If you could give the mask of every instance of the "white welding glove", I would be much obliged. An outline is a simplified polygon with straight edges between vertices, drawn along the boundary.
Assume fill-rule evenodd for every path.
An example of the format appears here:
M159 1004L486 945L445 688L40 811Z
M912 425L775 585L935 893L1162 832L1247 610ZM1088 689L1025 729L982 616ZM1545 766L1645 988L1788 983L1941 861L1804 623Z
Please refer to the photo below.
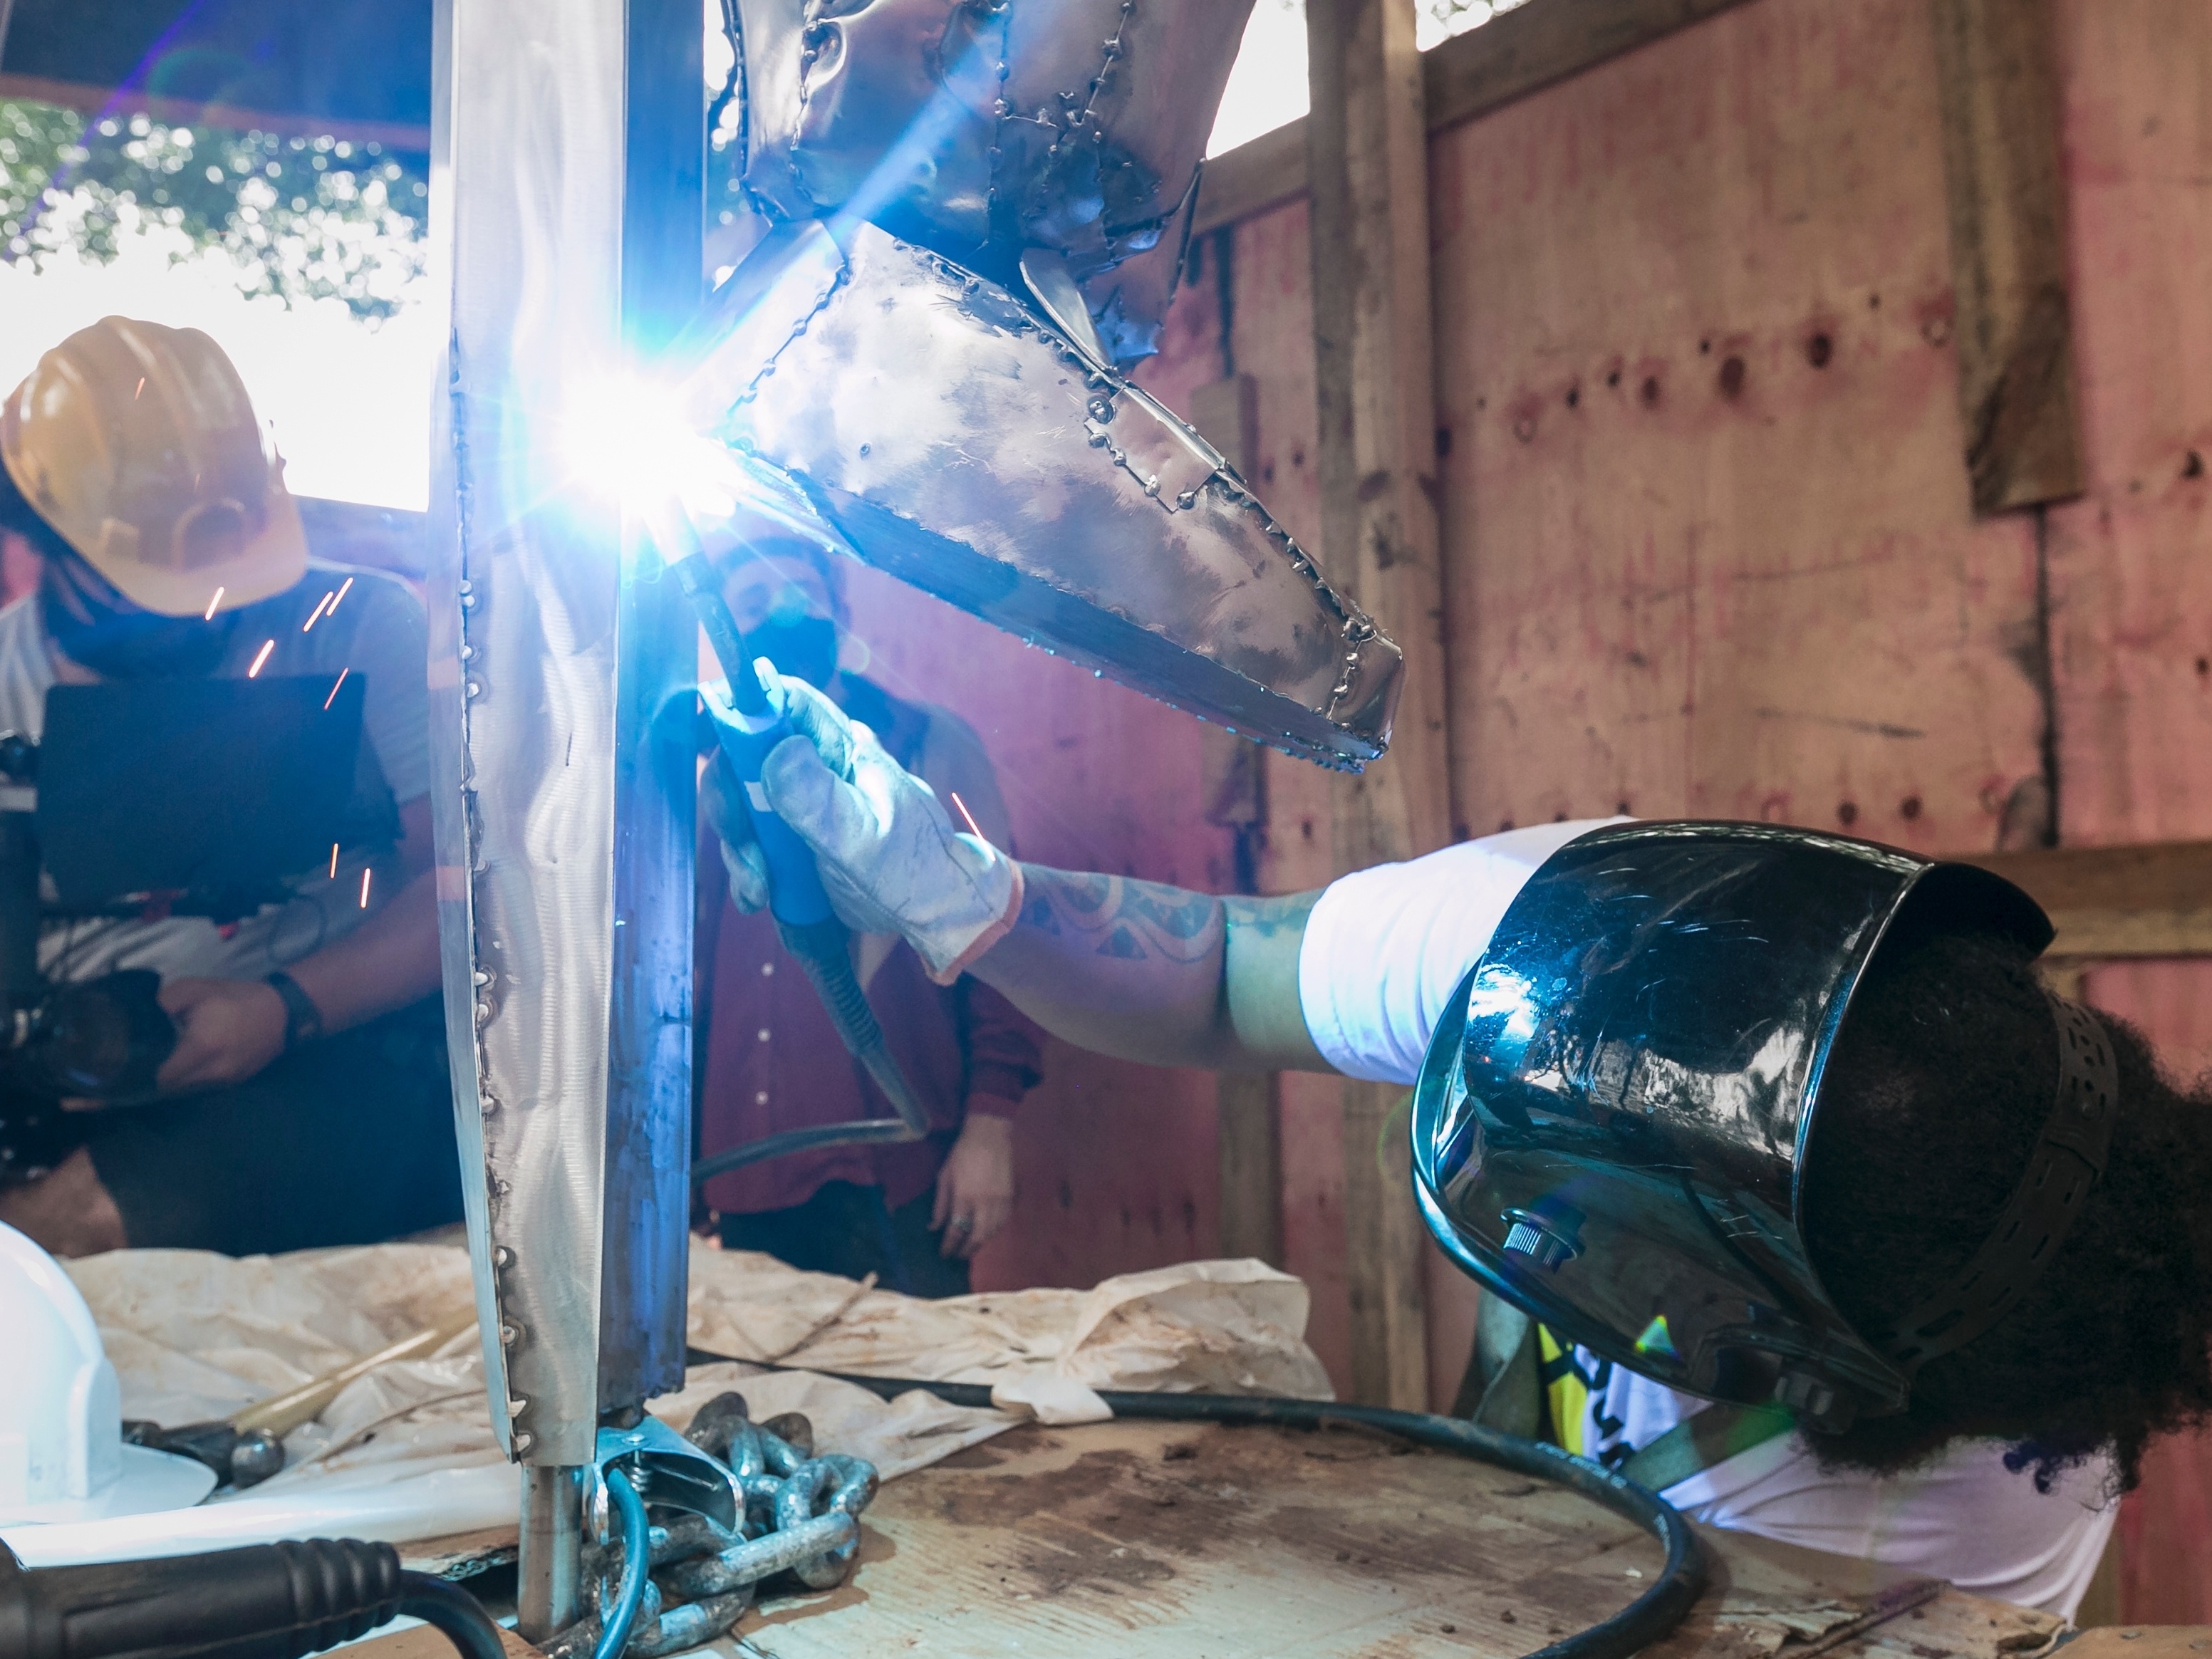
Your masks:
M930 787L892 761L866 725L851 720L824 696L805 682L776 674L765 659L757 665L763 681L782 702L797 732L774 749L763 768L762 787L770 807L813 848L825 888L841 920L860 933L898 934L914 948L937 983L950 984L1011 929L1020 906L1023 885L1018 864L980 837L958 831ZM709 696L707 705L718 719L727 715L720 696Z

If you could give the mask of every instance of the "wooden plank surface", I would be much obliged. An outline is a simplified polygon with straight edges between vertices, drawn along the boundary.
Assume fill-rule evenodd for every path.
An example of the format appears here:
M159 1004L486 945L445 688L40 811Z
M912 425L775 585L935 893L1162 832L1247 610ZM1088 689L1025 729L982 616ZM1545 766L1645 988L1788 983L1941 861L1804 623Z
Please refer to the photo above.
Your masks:
M1443 41L1423 56L1426 125L1431 132L1482 114L1731 8L1744 0L1544 0L1544 3L1524 7ZM1310 181L1304 120L1287 124L1208 161L1194 223L1200 233L1234 222L1306 193Z
M1353 1434L1118 1422L1070 1430L1024 1428L886 1488L866 1516L858 1571L843 1589L750 1612L738 1628L744 1654L784 1659L994 1656L1282 1656L1284 1659L1521 1655L1620 1609L1650 1583L1662 1561L1658 1546L1630 1524L1562 1491L1483 1466ZM1787 1640L1790 1622L1815 1632L1839 1631L1910 1576L1783 1547L1709 1534L1718 1556L1714 1588L1680 1634L1650 1651L1663 1659L1789 1657L1813 1643ZM1829 1650L1844 1659L2024 1659L2059 1628L2054 1618L1947 1591Z
M2102 960L2212 955L2212 842L2063 848L1966 855L1966 860L1991 870L2028 891L2051 915L2058 933L2049 953L2055 957Z
M1219 1251L1225 1257L1253 1257L1279 1267L1284 1260L1281 1133L1274 1074L1225 1072L1217 1080L1216 1098L1220 1190Z
M2063 177L2060 163L2060 106L2053 76L2053 0L1935 0L1931 11L1942 94L1952 262L1956 295L1961 418L1976 510L1987 514L2071 498L2082 490L2084 476L2076 421Z
M2143 1626L2136 1625L2086 1630L2069 1648L2069 1659L2193 1659L2212 1650L2212 1626Z
M1462 833L1607 813L1747 818L1826 827L1929 851L1992 846L2014 792L2040 783L2043 703L2020 650L2037 620L2034 529L2018 518L1976 522L1961 463L1938 91L1927 9L1921 0L1759 0L1441 135L1432 147L1443 515L1455 664L1451 718Z
M1405 668L1389 754L1334 789L1334 855L1338 874L1421 854L1449 838L1449 765L1444 723L1448 678L1436 518L1426 131L1413 0L1307 0L1307 24L1313 111L1308 121L1322 562L1333 585L1385 623L1404 653ZM1388 1133L1401 1091L1351 1080L1342 1085L1352 1399L1418 1411L1428 1405L1429 1384L1423 1297L1423 1231L1411 1198L1405 1136Z
M2064 107L2074 322L2087 494L2049 513L2062 837L2069 847L2212 838L2212 9L2194 0L2058 0L2057 58ZM2119 1525L2122 1617L2212 1624L2212 1433L2172 1436L2149 1449L2142 1486L2124 1501ZM2212 962L2137 962L2100 965L2087 977L2087 999L2143 1029L2174 1077L2191 1079L2212 1065Z

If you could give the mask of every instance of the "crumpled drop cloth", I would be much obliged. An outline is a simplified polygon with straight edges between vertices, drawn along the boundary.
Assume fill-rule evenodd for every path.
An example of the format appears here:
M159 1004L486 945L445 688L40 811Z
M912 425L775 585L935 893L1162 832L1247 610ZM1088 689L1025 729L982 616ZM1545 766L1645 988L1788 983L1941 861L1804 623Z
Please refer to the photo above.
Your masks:
M1302 1339L1309 1304L1304 1283L1255 1261L1206 1261L1108 1279L1092 1291L1033 1291L928 1302L785 1266L768 1256L700 1247L691 1255L690 1344L734 1362L692 1367L684 1391L650 1403L655 1413L680 1429L705 1401L734 1385L758 1419L801 1410L815 1423L817 1448L868 1458L887 1480L919 1469L1033 1415L1051 1423L1107 1418L1097 1389L1258 1393L1329 1398L1326 1373ZM396 1244L242 1259L187 1251L121 1251L65 1264L90 1307L120 1379L124 1414L175 1425L222 1417L471 1310L473 1292L465 1249L446 1244ZM515 1522L518 1485L493 1438L476 1333L468 1331L431 1358L389 1364L352 1382L317 1419L286 1437L287 1468L266 1483L185 1512L77 1525L11 1528L1 1535L30 1565L181 1553L270 1538L337 1534L404 1542ZM822 1370L987 1383L1002 1410L960 1409L916 1390L889 1401Z
M1103 1420L1110 1416L1096 1390L1261 1394L1325 1400L1333 1396L1325 1370L1303 1340L1310 1300L1304 1282L1253 1260L1200 1261L1109 1279L1091 1291L1034 1290L927 1301L859 1286L837 1276L799 1272L763 1255L701 1249L692 1254L689 1339L695 1347L753 1362L797 1364L824 1371L987 1384L999 1404L1054 1422Z

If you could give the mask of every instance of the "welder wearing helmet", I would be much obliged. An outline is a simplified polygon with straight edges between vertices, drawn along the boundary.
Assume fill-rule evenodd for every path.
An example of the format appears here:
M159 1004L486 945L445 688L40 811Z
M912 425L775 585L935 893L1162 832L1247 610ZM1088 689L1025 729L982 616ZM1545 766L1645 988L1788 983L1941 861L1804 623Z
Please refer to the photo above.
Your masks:
M731 1170L706 1182L703 1196L726 1247L764 1251L799 1267L860 1279L872 1272L885 1287L922 1297L966 1294L970 1259L1010 1218L1015 1197L1014 1114L1041 1073L1035 1031L995 989L969 978L933 985L914 952L890 933L862 937L857 966L874 1012L932 1121L932 1134L911 1144L832 1146ZM799 963L783 949L766 904L764 872L742 858L718 858L703 845L696 1006L700 1012L699 1150L703 1156L787 1130L890 1115L891 1108L843 1046ZM839 567L817 544L771 534L715 544L725 593L749 650L822 691L1000 847L1012 846L1005 807L990 761L975 732L951 711L895 696L872 678L839 665L848 614ZM709 823L723 823L736 807L710 766L700 799Z
M1412 1085L1415 1195L1441 1246L1484 1285L1485 1328L1460 1409L1622 1468L1709 1523L1900 1564L1984 1593L2069 1613L2085 1589L2148 1440L2212 1408L2212 1097L2177 1091L2126 1024L2048 996L2031 965L2051 932L2027 896L1988 873L1841 839L1767 825L1564 823L1486 837L1288 898L1221 899L1120 877L1018 865L973 836L826 699L783 680L799 729L765 763L766 800L814 847L834 902L852 927L900 933L938 976L971 973L1066 1040L1109 1054L1164 1065L1310 1070Z
M0 530L27 543L40 562L38 590L0 611L0 727L39 737L50 686L126 678L346 675L362 683L364 738L349 822L363 827L335 860L287 883L290 897L227 927L190 917L48 922L39 942L41 973L72 981L129 968L155 969L178 1040L157 1078L165 1101L83 1114L84 1143L49 1176L0 1191L0 1218L64 1255L128 1246L196 1247L243 1253L376 1240L457 1219L460 1205L441 1011L428 785L425 618L419 603L393 579L311 561L297 511L234 365L204 333L109 317L50 349L0 410Z

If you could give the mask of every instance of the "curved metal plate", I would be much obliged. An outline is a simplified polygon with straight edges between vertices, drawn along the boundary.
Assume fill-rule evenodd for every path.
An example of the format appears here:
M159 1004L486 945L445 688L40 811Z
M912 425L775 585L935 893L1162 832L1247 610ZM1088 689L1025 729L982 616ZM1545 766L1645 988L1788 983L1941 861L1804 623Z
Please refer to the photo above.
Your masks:
M1014 633L1151 695L1297 756L1354 769L1385 750L1402 658L1357 605L1339 595L1210 444L1139 389L1097 365L1005 289L863 222L787 228L762 246L720 291L689 348L686 418L796 481L830 536L864 559Z
M835 213L872 220L1012 284L1022 253L1042 247L1065 257L1109 351L1124 362L1151 354L1180 270L1205 148L1254 0L864 0L829 8L794 0L739 0L746 58L747 189L771 216L795 220Z

